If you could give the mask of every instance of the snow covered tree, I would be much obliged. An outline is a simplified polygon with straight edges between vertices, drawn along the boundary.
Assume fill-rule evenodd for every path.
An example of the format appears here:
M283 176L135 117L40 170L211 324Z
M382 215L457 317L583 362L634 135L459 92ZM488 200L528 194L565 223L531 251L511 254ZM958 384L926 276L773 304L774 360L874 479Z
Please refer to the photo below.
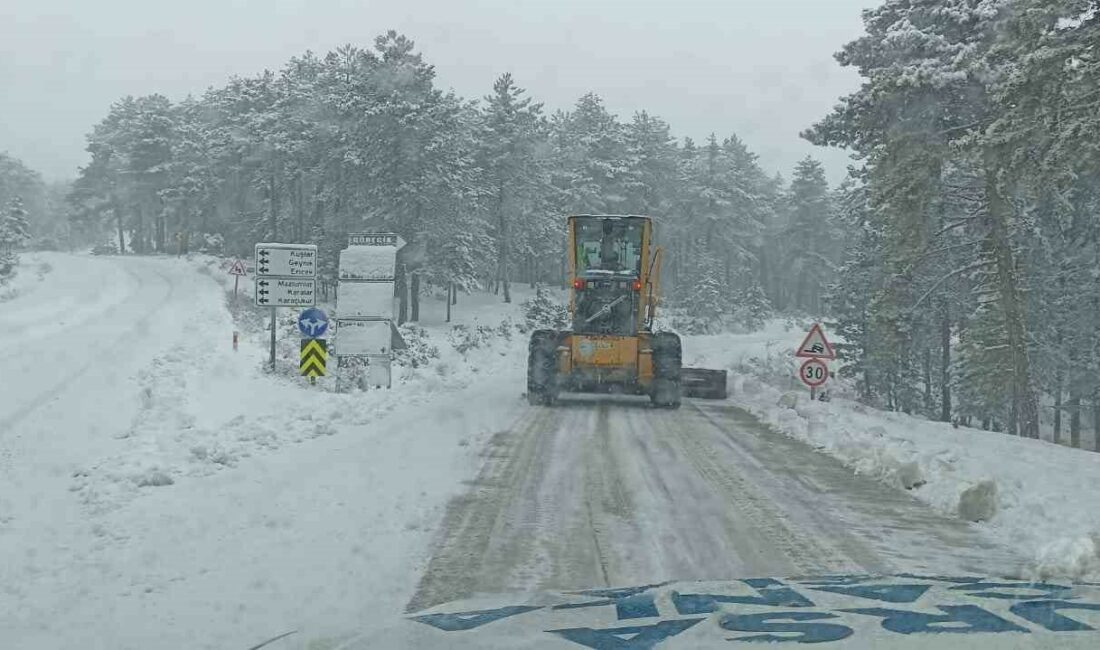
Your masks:
M27 211L20 196L15 196L8 203L0 220L0 247L10 253L26 244L30 237L30 231Z
M505 73L494 82L492 95L486 97L483 116L484 132L481 141L480 161L485 173L489 221L495 231L497 264L494 280L502 285L504 302L511 302L509 278L517 261L524 260L530 263L538 249L523 238L536 214L548 188L542 144L545 137L545 124L541 112L541 105L524 96L527 91L515 85L511 73Z

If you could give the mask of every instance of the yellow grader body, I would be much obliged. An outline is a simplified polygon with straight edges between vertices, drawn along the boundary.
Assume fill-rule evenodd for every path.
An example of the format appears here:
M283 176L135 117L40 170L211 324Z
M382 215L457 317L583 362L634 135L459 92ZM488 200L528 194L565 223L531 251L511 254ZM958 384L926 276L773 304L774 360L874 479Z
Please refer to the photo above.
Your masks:
M647 216L579 215L568 217L569 267L571 283L569 313L572 328L565 330L538 330L532 334L528 363L528 398L532 403L553 404L561 392L623 393L649 396L656 407L678 408L684 392L680 337L671 332L653 332L653 324L658 306L662 251L653 245L653 221ZM725 396L725 372L705 371L706 390L688 390L687 395ZM688 381L689 387L699 382Z

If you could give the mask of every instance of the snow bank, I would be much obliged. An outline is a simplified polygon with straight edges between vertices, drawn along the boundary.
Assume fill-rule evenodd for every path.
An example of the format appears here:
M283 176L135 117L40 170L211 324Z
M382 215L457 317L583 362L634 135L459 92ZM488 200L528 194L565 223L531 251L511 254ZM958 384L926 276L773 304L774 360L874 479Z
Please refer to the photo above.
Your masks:
M53 269L50 253L22 253L13 275L0 280L0 302L5 302L13 299L18 296L25 295L33 292Z
M852 394L851 388L838 383L830 384L831 402L809 401L808 391L796 381L794 351L805 329L776 320L755 334L685 337L685 364L728 368L731 372L731 400L779 430L841 460L858 474L870 476L911 493L944 514L969 520L1002 543L1023 551L1033 559L1026 571L1028 577L1094 579L1100 575L1100 454L1028 439L929 421L899 413L879 411L844 397Z

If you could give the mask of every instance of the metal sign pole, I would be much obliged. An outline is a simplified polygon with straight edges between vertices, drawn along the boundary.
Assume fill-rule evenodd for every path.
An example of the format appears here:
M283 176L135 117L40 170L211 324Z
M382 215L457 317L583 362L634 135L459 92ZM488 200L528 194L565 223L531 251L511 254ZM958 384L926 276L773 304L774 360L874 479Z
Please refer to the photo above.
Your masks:
M273 374L275 370L276 356L276 327L277 307L271 307L271 324L270 347L270 369Z

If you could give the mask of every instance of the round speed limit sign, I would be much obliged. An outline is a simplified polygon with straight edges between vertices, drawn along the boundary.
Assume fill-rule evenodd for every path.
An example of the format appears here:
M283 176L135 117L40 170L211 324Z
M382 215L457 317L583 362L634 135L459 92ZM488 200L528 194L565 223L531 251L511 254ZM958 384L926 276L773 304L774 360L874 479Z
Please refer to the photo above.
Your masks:
M825 384L829 376L828 367L824 362L816 358L812 358L805 361L802 365L799 373L802 381L811 388L815 388Z

